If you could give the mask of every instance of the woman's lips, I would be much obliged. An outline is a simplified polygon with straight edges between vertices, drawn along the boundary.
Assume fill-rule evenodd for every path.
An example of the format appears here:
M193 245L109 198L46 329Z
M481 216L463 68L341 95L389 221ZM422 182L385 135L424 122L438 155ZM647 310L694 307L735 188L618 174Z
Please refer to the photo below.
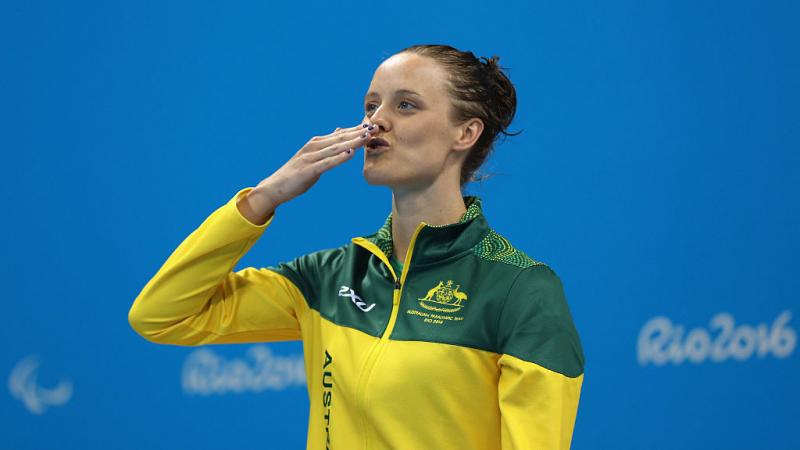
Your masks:
M379 145L381 146L373 147L365 147L367 155L374 155L382 153L388 150L390 146L386 145Z
M365 146L367 153L372 154L376 154L381 153L389 148L389 143L384 139L378 137L374 137L368 141Z

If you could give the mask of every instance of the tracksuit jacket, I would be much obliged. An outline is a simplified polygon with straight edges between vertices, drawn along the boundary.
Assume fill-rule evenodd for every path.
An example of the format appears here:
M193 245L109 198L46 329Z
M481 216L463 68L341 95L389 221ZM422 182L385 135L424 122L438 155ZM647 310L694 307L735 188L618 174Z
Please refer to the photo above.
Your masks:
M420 223L413 235L402 268L392 253L391 214L375 234L355 238L341 247L317 251L271 267L232 269L275 219L274 213L263 226L251 223L240 213L235 202L253 188L244 188L214 212L178 246L136 298L129 312L130 325L151 342L188 346L212 344L302 340L310 406L307 448L345 450L387 449L476 450L569 449L583 380L584 355L558 275L548 266L529 257L488 226L477 196L463 196L467 210L457 223L439 226Z

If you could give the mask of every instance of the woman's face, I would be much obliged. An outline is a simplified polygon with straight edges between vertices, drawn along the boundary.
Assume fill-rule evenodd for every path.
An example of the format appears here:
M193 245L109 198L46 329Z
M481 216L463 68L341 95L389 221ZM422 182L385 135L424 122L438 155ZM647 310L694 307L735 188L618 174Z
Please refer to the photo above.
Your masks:
M440 177L454 177L454 182L458 184L462 160L466 152L454 147L461 132L459 128L450 122L451 103L445 89L446 72L432 59L409 53L401 53L393 56L382 63L375 72L364 100L365 116L362 123L377 125L380 129L372 136L386 140L390 146L373 151L365 146L363 174L368 183L374 185L386 185L393 188L413 190L431 185Z

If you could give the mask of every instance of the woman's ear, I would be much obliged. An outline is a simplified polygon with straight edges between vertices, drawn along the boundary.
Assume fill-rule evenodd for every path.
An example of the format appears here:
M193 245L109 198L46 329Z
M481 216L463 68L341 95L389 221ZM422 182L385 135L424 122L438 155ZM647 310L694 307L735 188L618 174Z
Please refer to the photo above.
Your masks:
M481 119L477 118L473 118L467 120L456 128L456 139L452 146L453 150L464 151L471 149L480 137L484 128L484 125Z

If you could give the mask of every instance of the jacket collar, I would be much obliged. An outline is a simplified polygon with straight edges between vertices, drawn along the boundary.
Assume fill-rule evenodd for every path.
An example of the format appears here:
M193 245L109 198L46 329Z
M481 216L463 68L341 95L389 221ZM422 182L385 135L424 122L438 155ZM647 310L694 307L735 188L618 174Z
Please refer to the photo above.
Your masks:
M485 236L491 230L482 211L482 201L478 196L468 195L462 197L467 208L465 212L457 222L450 224L437 226L425 224L416 236L411 259L414 265L424 264L437 262L462 253L475 247ZM383 225L374 233L362 238L372 243L383 252L387 259L393 254L392 225L392 215L390 211ZM360 238L353 238L354 241Z

